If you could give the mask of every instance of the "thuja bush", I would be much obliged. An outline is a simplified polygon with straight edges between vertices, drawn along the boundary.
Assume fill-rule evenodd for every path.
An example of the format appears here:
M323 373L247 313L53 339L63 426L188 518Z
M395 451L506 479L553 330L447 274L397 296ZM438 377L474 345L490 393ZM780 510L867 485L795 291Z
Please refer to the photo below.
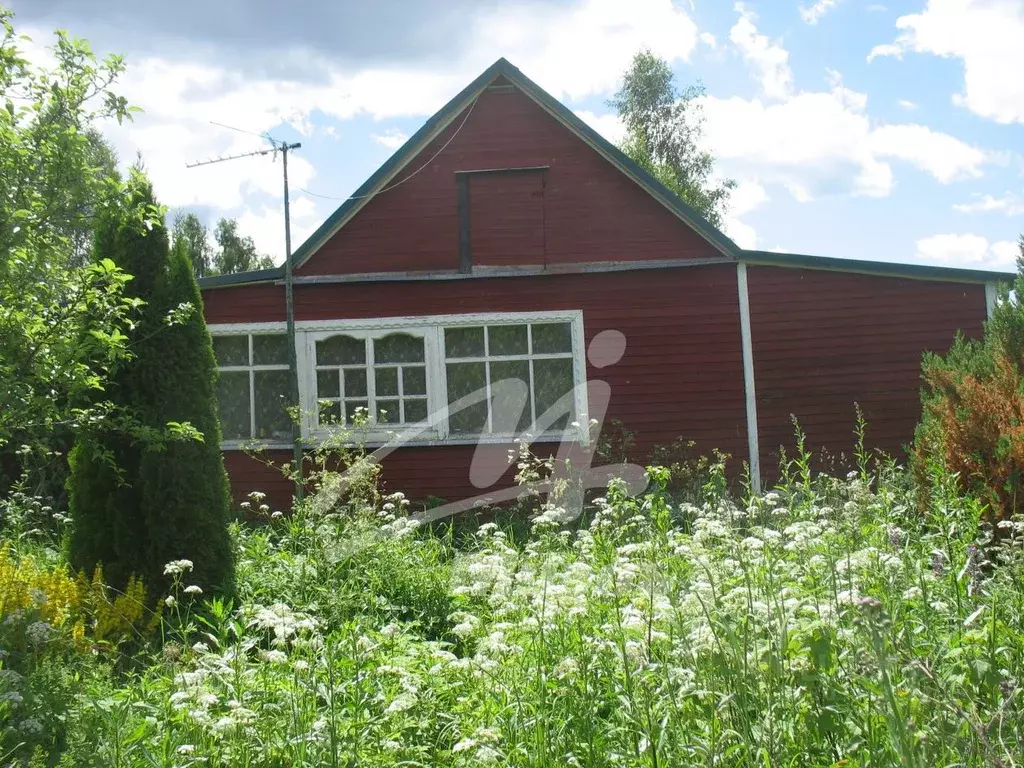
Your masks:
M981 521L985 505L959 493L953 476L934 471L926 515L917 513L914 485L892 464L860 468L844 480L813 474L809 457L801 452L786 466L781 485L765 495L735 501L710 482L698 504L672 502L667 471L652 466L648 493L630 498L616 480L579 520L551 502L536 510L529 539L520 545L494 524L483 525L465 546L455 549L414 523L398 495L374 507L335 506L320 516L276 516L262 530L237 529L240 601L234 608L216 600L192 618L164 614L168 643L144 672L115 691L82 697L74 712L75 729L64 764L80 766L207 765L517 765L521 766L1014 765L1024 757L1024 709L1019 685L1024 668L1024 525L1010 519L998 544ZM447 614L441 624L425 622L440 594ZM430 588L387 585L423 580Z
M103 220L97 229L96 258L108 258L133 276L126 292L145 302L128 343L134 357L116 370L108 395L132 418L131 430L100 422L80 437L71 457L70 505L73 524L69 556L74 567L90 572L100 564L113 585L123 588L133 576L141 576L155 597L167 584L163 564L180 558L196 561L195 583L208 591L230 592L233 576L231 545L227 529L228 487L222 460L215 399L216 368L210 339L201 312L201 299L186 251L179 246L171 250L161 216L156 224L122 213ZM130 181L127 211L157 208L149 182L137 172Z
M1024 334L1024 241L1021 237L1022 258L1012 297L1006 294L996 305L981 340L958 337L947 355L926 354L923 363L923 418L916 434L914 456L917 474L923 479L932 464L954 474L962 491L974 493L987 504L986 518L996 522L1009 519L1024 509Z

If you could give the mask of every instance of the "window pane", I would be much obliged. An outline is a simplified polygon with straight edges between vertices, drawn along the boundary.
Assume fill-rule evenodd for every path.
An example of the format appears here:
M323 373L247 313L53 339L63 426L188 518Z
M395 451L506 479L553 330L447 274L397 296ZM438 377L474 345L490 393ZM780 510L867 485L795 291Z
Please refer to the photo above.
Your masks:
M404 366L402 370L403 384L403 392L405 395L426 394L426 376L424 367L417 366L413 367L409 366Z
M424 342L422 338L407 334L397 333L375 340L374 345L374 362L424 362Z
M365 364L366 360L365 340L343 335L337 335L316 342L316 362L320 365L352 365Z
M497 326L488 328L489 342L488 352L490 356L519 355L526 355L528 351L527 325L511 325L509 326Z
M399 400L377 400L377 421L381 424L396 424L400 422Z
M465 396L478 392L484 396L486 384L484 363L456 363L447 365L448 403L450 405ZM481 401L464 408L457 413L452 412L449 416L451 432L472 433L480 433L486 430L487 416L487 405L486 398L482 397Z
M571 352L572 348L571 329L571 323L536 324L532 325L533 353L548 353Z
M427 402L425 398L417 398L415 399L407 399L404 401L405 413L405 423L414 423L426 421L427 416Z
M339 401L318 401L318 422L321 426L325 426L340 423L340 418L341 410Z
M394 396L398 395L398 368L377 368L375 371L375 379L376 393L377 397L386 396Z
M289 371L256 371L254 375L255 392L254 396L256 437L262 439L287 439L291 437L292 422L287 410L290 375Z
M219 366L245 366L249 364L248 335L232 335L230 336L213 336L212 340L215 357Z
M564 396L573 389L573 362L569 359L555 359L551 360L534 360L535 403L538 422L542 419L543 414ZM575 417L573 398L571 396L558 409L567 411L566 416L559 416L552 429L564 429Z
M446 354L448 358L480 357L484 356L484 329L480 327L468 328L457 327L445 329L445 338Z
M527 429L532 422L529 394L529 361L490 362L492 405L492 430L497 433L518 433Z
M354 425L357 421L361 421L368 418L368 405L366 401L346 401L345 406L345 411L347 424Z
M250 438L250 419L249 376L248 372L220 372L218 384L218 414L221 426L222 438L226 440L241 440Z
M272 365L277 364L288 365L287 335L283 334L275 334L273 335L253 335L253 364L258 365Z
M367 373L365 369L344 369L345 397L365 397L367 394Z
M317 398L328 398L340 396L339 375L338 370L321 370L317 372Z

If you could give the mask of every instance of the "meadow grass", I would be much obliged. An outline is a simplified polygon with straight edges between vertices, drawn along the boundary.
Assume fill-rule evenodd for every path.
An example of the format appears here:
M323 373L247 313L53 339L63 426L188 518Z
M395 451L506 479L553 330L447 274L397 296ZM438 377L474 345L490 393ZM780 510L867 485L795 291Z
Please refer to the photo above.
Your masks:
M1018 685L1024 665L1024 559L1019 522L989 532L979 528L981 505L957 495L949 478L934 473L926 510L907 474L889 463L839 479L812 473L807 455L799 455L774 491L736 501L716 482L708 482L692 504L672 497L666 471L651 467L649 492L631 499L615 481L580 519L566 522L555 500L534 510L529 536L515 537L491 523L468 535L423 530L407 521L408 503L397 493L372 508L351 504L275 518L262 526L234 526L239 592L234 606L204 599L188 586L188 563L170 564L176 587L164 608L162 642L116 674L93 675L66 700L62 764L89 766L461 766L498 764L524 766L1012 766L1024 763L1024 729ZM4 744L33 744L11 709Z

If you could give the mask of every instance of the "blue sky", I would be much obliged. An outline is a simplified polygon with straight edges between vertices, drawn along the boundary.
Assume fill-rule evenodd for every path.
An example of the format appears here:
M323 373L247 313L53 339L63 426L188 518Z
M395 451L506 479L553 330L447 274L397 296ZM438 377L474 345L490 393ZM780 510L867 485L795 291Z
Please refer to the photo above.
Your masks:
M635 50L647 46L670 62L680 84L704 83L705 142L718 158L718 171L738 181L726 231L743 246L854 258L1012 269L1017 237L1024 229L1024 69L1024 0L751 0L735 4L718 0L513 0L509 2L390 0L374 4L311 2L278 29L253 1L211 20L185 0L171 16L121 0L34 0L14 7L36 50L48 42L48 30L58 25L93 40L95 49L126 52L129 68L122 90L145 110L131 125L107 131L124 160L141 151L163 201L174 209L194 210L211 223L220 215L236 216L262 249L280 259L283 247L279 167L263 157L186 171L186 161L259 148L260 138L216 126L211 121L303 142L292 166L295 242L316 228L359 184L436 109L501 54L614 141L620 129L605 104Z

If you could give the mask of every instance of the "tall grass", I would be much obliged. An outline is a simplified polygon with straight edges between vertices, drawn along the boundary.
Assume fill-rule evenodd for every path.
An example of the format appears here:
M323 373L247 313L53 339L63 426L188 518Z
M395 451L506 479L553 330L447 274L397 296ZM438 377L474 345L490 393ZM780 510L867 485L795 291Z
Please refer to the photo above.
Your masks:
M584 518L564 526L559 509L541 507L525 542L488 523L464 540L410 526L401 495L386 498L380 508L305 513L235 530L240 604L189 602L187 569L180 574L175 610L164 612L169 639L140 672L111 686L86 688L69 709L74 726L63 764L107 766L373 766L396 765L643 766L1020 765L1024 760L1024 721L1018 684L1024 667L1024 560L1021 524L1008 521L998 542L978 526L984 509L956 494L951 478L933 473L928 516L920 516L908 476L891 465L861 469L843 480L816 475L801 451L774 491L735 502L716 481L707 482L700 504L676 503L667 492L667 472L652 467L650 492L632 499L614 482Z

